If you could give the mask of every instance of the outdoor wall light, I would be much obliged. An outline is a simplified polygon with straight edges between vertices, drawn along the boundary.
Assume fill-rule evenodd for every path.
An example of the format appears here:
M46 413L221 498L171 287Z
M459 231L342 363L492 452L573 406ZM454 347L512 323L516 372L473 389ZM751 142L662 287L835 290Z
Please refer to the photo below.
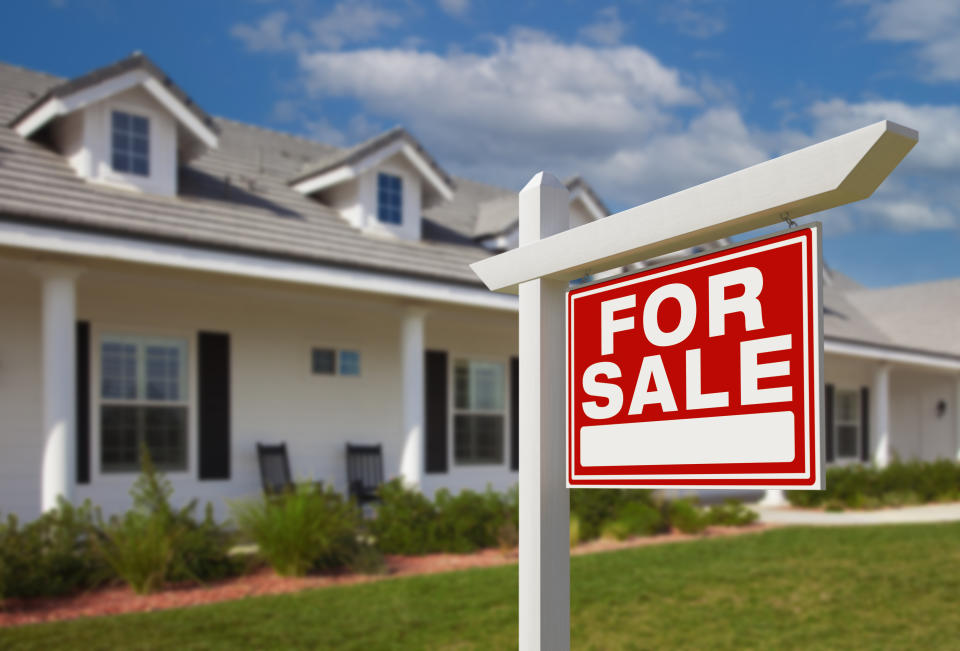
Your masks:
M940 399L936 405L936 414L938 418L942 418L945 414L947 410L947 404L944 399Z

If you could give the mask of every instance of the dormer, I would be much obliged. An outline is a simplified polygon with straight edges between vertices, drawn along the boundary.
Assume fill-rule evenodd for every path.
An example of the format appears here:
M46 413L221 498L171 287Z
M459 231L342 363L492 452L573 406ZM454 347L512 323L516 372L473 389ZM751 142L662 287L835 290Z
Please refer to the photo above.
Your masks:
M488 248L499 251L515 248L518 244L518 195L512 193L479 203L475 231L475 238ZM606 206L589 184L581 176L575 176L564 181L569 193L569 228L573 228L607 216L609 212Z
M42 139L62 153L79 176L89 181L126 189L170 196L177 195L177 166L218 145L218 131L212 120L148 58L138 52L129 57L52 88L17 117L10 125L21 137Z
M454 182L414 138L402 128L397 127L368 141L315 163L289 183L295 190L337 210L353 226L368 233L411 240L420 240L422 214L425 209L454 197Z

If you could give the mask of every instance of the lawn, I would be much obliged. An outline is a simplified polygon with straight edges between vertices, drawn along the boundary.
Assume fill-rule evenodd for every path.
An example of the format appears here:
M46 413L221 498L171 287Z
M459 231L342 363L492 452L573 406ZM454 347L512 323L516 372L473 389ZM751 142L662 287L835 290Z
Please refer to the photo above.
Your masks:
M572 645L574 649L714 648L958 648L960 627L960 524L826 529L782 529L733 538L713 539L577 557L572 560ZM0 629L0 648L197 649L227 648L436 649L500 649L516 647L516 566L507 566L258 598L179 610Z

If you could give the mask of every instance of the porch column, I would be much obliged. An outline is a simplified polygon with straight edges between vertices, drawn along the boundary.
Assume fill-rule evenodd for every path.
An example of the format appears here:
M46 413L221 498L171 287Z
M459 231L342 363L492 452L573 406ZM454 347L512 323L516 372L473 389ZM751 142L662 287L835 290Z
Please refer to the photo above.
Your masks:
M43 380L43 430L44 440L41 473L41 507L44 512L56 508L59 496L71 502L74 498L75 482L76 375L75 344L76 300L75 281L78 271L65 267L43 267L40 271L42 278L42 358Z
M872 388L873 406L873 416L874 430L870 438L874 441L873 462L876 466L882 468L888 466L890 459L890 415L889 398L890 367L888 363L881 363L875 368Z
M400 474L406 484L414 488L420 488L423 476L424 458L424 328L426 310L412 307L407 309L404 315L401 328L402 404L402 422L404 441L400 467Z

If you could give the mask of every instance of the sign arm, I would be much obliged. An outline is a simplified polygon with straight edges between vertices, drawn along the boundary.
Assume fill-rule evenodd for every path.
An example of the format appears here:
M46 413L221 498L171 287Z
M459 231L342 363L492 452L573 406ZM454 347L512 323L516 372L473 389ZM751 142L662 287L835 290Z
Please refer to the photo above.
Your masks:
M588 269L605 270L777 223L785 211L795 218L869 197L918 141L918 132L889 121L883 121L587 224L534 241L522 242L518 248L474 263L471 268L491 290L513 292L520 283L541 277L569 281L583 276Z

